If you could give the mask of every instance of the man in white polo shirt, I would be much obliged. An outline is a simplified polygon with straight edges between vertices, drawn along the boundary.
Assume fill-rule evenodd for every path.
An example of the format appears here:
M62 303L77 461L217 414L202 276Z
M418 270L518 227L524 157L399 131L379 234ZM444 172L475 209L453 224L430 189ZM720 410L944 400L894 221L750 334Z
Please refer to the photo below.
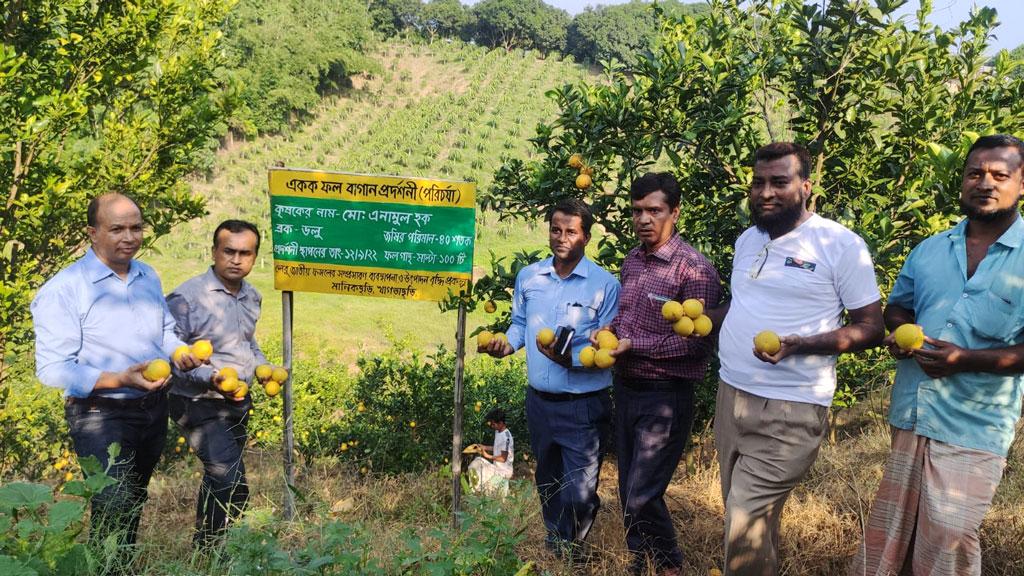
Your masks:
M790 492L811 467L827 430L827 418L836 385L836 355L878 346L884 335L880 298L871 258L864 240L842 225L808 211L805 204L811 193L810 162L806 149L791 143L773 143L756 151L749 202L754 225L737 238L731 278L731 302L711 312L717 326L722 318L719 348L721 367L714 428L725 506L725 574L766 576L778 574L778 533L782 510ZM781 348L771 354L754 349L754 336L767 329L780 335Z

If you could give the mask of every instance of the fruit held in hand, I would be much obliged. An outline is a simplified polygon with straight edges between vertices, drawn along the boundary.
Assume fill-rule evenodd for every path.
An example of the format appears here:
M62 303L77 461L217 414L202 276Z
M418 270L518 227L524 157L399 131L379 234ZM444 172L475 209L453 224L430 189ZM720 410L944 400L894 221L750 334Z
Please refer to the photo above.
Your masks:
M694 299L687 299L682 304L684 314L688 317L695 320L701 316L704 311L704 307L700 300Z
M506 334L502 332L496 332L498 333L494 333L493 337L495 340L499 340L503 342L507 343L508 341Z
M701 314L697 319L693 320L694 326L694 335L703 337L708 335L712 332L713 325L711 320L708 316Z
M611 354L611 349L602 348L596 352L594 359L594 363L598 368L605 369L611 367L615 362L615 358Z
M189 346L183 345L176 348L172 354L172 359L175 363L179 363L183 356L190 354L192 352Z
M248 385L244 382L240 382L238 386L234 392L234 398L239 399L244 398L248 392Z
M489 343L493 340L494 336L491 332L485 330L477 334L477 342L478 348L483 348L487 347Z
M218 375L222 376L226 379L229 378L233 378L238 379L238 374L236 369L232 367L223 367L218 370Z
M684 337L690 336L694 331L694 321L687 316L681 316L673 325L673 331L678 335Z
M257 367L255 371L255 374L258 379L263 380L271 379L273 370L272 365L264 364Z
M271 380L266 383L265 387L265 391L268 396L273 397L280 393L281 389L281 384L273 380Z
M234 392L239 388L242 383L236 378L232 377L228 377L220 381L218 386L220 390L226 393L230 393Z
M601 330L596 337L599 349L616 349L619 343L618 339L610 330Z
M287 370L282 367L273 367L271 374L271 379L281 383L287 380L289 376Z
M923 347L925 334L922 327L916 324L906 323L898 327L894 332L894 339L898 347L905 351L909 351Z
M583 367L590 368L595 365L595 357L597 350L591 346L587 346L580 350L579 357L580 362Z
M145 379L152 382L160 380L169 376L171 372L170 364L165 360L161 359L157 359L150 362L146 367L142 374Z
M192 354L198 359L202 361L208 360L213 355L213 348L212 343L208 340L197 340L192 346Z
M781 348L781 342L779 337L774 331L766 330L758 333L754 339L755 349L760 353L771 355L776 354Z
M674 300L669 300L663 304L661 311L664 319L670 322L675 322L684 316L684 308L682 304Z
M537 340L541 345L545 347L550 346L554 342L555 338L555 334L553 330L549 328L543 328L538 332L537 336Z

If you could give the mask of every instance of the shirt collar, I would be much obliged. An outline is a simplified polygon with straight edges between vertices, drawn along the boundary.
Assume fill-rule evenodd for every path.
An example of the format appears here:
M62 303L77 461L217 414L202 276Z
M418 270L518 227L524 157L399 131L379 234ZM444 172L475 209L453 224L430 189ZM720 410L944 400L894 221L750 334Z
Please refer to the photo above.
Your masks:
M232 294L224 285L220 278L215 273L211 265L203 276L203 280L207 290L210 291L219 291L236 297L240 299L244 298L247 294L248 290L248 283L243 279L237 296Z
M647 253L643 245L640 246L638 252L641 257L646 256L654 257L666 262L670 262L681 247L681 239L677 231L673 231L672 235L667 242L652 253Z
M590 262L586 256L583 256L569 275L570 276L574 275L583 278L587 278L589 274L589 270ZM538 274L557 275L553 263L555 257L551 256L543 261L538 271Z
M1024 220L1018 215L1013 223L995 242L1011 249L1019 248L1024 242ZM966 239L966 229L969 218L963 218L956 226L948 231L947 236L952 240Z
M90 282L95 283L110 276L117 276L113 270L99 259L91 247L86 252L82 260ZM130 261L129 269L126 281L129 283L139 276L146 275L144 270L134 259Z

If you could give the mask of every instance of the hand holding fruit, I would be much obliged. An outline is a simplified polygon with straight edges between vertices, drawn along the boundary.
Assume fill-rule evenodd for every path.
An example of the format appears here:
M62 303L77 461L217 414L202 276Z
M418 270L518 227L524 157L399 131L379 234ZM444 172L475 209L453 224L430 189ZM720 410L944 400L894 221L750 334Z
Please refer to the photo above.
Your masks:
M704 314L704 306L702 301L697 299L687 299L681 303L674 300L667 300L662 307L662 315L665 320L673 324L673 331L681 337L703 337L709 335L713 329L711 318Z
M627 338L620 339L611 331L610 327L606 326L591 334L590 340L593 345L584 348L580 353L580 364L587 368L594 367L601 369L606 369L614 365L617 357L631 349L631 340Z
M120 378L123 385L137 388L149 392L160 390L169 382L171 372L170 365L165 359L155 359L149 362L133 365L120 374Z
M478 352L486 353L494 357L499 358L513 354L514 350L508 342L506 335L502 332L494 333L485 330L477 334L477 346Z
M899 359L906 359L914 356L914 351L922 348L926 337L921 326L911 323L906 323L901 325L887 335L883 342L889 349L893 356Z
M194 346L183 345L175 349L171 357L172 362L182 371L189 371L203 364L209 364L209 355L212 355L212 345L207 341L200 341L196 343L200 348L200 352L204 353L206 358L201 358L195 351ZM209 354L206 354L206 346L209 346ZM199 342L205 343L199 346Z
M770 330L766 330L759 333L754 339L754 345L753 354L760 360L767 363L776 364L785 358L798 352L803 342L802 336L797 335L779 336Z
M231 367L223 367L212 374L212 381L216 389L229 400L233 400L237 402L244 400L248 392L248 385L243 381L239 381L237 370Z

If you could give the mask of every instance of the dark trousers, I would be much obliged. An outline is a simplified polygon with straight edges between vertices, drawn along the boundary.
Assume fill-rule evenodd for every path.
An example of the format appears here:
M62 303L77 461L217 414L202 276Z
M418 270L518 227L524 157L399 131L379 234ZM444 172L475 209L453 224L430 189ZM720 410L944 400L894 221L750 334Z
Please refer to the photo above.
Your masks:
M528 388L526 398L526 412L530 435L530 444L536 459L536 483L542 506L542 512L549 542L556 544L568 544L583 541L592 527L600 502L597 491L601 460L608 439L612 409L610 395L607 389L596 395L579 398L546 399L532 388Z
M643 572L648 556L658 569L682 566L682 553L678 545L671 517L664 500L664 494L682 455L690 433L694 411L694 384L689 381L652 381L615 377L615 429L619 478L619 495L623 510L627 547L634 556L633 568L635 572Z
M116 483L104 489L92 498L90 540L100 543L112 535L116 536L118 547L123 551L135 543L143 506L148 496L147 487L154 469L159 460L166 439L168 407L166 395L161 393L148 398L144 404L119 406L115 401L99 399L66 400L65 414L74 448L79 458L94 456ZM120 452L111 460L108 450L113 443L119 444Z
M230 522L244 510L249 494L242 455L247 436L246 424L251 403L249 399L239 403L213 399L195 399L173 394L170 400L170 413L203 464L204 472L197 500L195 544L200 547L215 544Z

